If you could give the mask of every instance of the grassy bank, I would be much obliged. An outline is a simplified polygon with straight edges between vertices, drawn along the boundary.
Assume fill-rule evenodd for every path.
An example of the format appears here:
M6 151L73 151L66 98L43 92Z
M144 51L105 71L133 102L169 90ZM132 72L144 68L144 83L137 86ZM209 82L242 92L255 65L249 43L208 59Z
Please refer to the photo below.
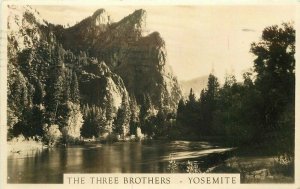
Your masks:
M43 144L39 138L33 138L25 139L25 137L21 135L17 137L16 137L11 140L7 142L8 146L7 145L8 153L16 153L18 154L34 150L41 149L43 148Z

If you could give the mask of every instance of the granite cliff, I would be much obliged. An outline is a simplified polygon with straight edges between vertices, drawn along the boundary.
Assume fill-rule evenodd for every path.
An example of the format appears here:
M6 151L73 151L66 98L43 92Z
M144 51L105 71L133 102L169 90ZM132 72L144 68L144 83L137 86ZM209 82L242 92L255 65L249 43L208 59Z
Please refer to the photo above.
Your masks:
M104 9L99 9L93 14L72 27L66 28L60 25L54 25L44 20L36 10L29 6L10 6L8 13L8 95L8 126L14 135L23 134L30 130L37 133L26 133L30 135L42 135L45 131L45 126L58 125L61 132L76 138L81 127L83 127L90 112L96 111L105 118L105 131L112 132L114 125L120 124L125 135L129 133L129 117L136 122L139 118L138 113L146 100L152 106L148 107L154 115L161 110L165 112L175 112L181 95L181 91L178 82L167 62L167 54L164 40L157 31L149 34L146 32L146 10L137 10L118 22L112 22L109 16ZM28 119L38 119L34 116L29 118L25 116L24 112L31 112L38 111L42 118L32 129ZM34 127L39 127L38 131ZM133 119L132 115L136 115Z

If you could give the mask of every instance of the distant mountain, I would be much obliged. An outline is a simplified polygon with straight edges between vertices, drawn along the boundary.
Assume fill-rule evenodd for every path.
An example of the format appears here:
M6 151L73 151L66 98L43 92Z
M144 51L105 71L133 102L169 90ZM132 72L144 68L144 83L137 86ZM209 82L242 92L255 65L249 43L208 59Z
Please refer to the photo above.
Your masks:
M182 89L183 94L184 96L188 96L190 92L191 87L192 88L196 96L199 97L202 89L206 88L208 80L208 76L202 76L190 80L180 81L180 85Z

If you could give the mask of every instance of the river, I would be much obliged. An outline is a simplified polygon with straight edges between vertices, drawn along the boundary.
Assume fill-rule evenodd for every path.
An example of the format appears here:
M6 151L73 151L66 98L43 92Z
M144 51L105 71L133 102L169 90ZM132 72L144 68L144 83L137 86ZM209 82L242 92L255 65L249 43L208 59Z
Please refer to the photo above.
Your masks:
M207 168L225 159L224 154L230 149L221 147L215 144L204 142L174 141L169 142L155 141L146 142L119 142L111 144L91 144L61 148L55 148L31 151L19 153L10 153L8 157L8 183L63 183L63 173L170 173L169 165L170 155L172 153L172 160L177 161L178 167L174 172L185 172L184 164L189 160L197 162L201 168Z

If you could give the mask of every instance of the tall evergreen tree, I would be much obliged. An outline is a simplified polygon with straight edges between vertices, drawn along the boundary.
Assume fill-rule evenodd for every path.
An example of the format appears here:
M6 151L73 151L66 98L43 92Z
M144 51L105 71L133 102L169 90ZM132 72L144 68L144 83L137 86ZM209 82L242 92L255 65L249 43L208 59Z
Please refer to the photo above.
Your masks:
M191 87L190 92L188 98L189 101L187 102L194 104L196 102L196 98L192 88Z
M217 77L216 77L212 74L210 74L208 78L207 91L206 90L207 96L207 98L213 102L216 98L218 94L219 87L219 83Z
M135 97L133 93L131 96L130 94L130 109L131 113L130 120L130 134L135 135L137 134L137 128L140 127L140 123L139 116L140 110Z
M49 75L46 82L46 86L45 91L46 89L46 95L44 101L45 106L47 111L48 122L51 124L54 124L57 116L57 110L59 105L60 105L63 95L64 74L63 67L63 60L61 55L61 51L60 47L56 45L53 50L52 53L51 66Z
M43 89L42 84L39 80L37 81L36 81L34 94L33 97L33 103L38 105L42 104L43 100Z
M79 96L80 98L79 89L77 75L75 71L72 72L72 77L70 85L70 87L71 101L75 103L79 103Z
M212 74L210 74L208 78L207 89L199 96L201 96L200 103L200 109L199 113L200 113L199 117L200 121L199 127L200 131L198 131L204 135L211 135L213 130L214 113L216 109L218 95L219 89L219 83L217 77L216 77Z
M106 126L105 130L110 133L113 131L113 123L115 115L116 110L115 109L113 104L113 100L114 100L111 94L108 94L105 96L106 98L103 104L104 106L103 105L103 110L105 113L105 115L104 115L106 119Z
M177 113L177 119L178 121L182 120L184 112L185 106L184 100L182 99L181 98L178 104Z
M127 99L127 95L123 95L122 100L122 102L120 107L117 112L117 115L114 121L114 129L113 131L118 134L123 135L124 138L125 136L125 135L129 134L129 130L130 114L130 108Z

